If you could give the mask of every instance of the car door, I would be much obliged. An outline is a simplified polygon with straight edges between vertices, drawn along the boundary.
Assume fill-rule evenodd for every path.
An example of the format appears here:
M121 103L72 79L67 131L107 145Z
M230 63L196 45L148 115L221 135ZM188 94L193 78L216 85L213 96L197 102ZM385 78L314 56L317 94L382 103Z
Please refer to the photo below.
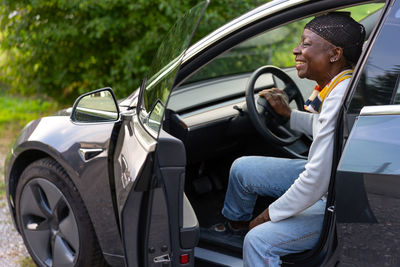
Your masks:
M393 3L382 19L383 23L370 42L365 59L359 73L354 79L354 90L344 105L345 109L343 134L345 146L337 170L335 184L335 205L338 239L340 251L340 266L400 266L400 260L400 104L399 76L400 72L400 0Z
M119 225L125 253L126 266L194 266L193 248L197 245L199 230L197 220L195 215L183 192L186 159L184 146L179 140L169 135L161 129L164 111L185 51L189 44L192 36L209 2L201 1L181 18L173 27L163 41L158 50L149 71L149 79L144 80L137 98L131 108L121 112L121 121L115 125L111 139L114 148L110 154L110 177L110 183L114 196L115 215L119 220Z

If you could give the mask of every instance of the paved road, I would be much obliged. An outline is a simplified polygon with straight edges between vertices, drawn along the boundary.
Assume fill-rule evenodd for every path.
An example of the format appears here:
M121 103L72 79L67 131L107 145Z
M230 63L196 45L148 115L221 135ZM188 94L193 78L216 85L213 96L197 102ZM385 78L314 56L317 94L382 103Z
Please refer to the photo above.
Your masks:
M14 267L21 266L20 262L24 257L28 257L28 254L24 245L21 237L14 228L8 209L8 206L4 195L0 195L0 267ZM3 168L4 164L5 156L4 154L0 153L0 178L3 182L4 178L4 173Z

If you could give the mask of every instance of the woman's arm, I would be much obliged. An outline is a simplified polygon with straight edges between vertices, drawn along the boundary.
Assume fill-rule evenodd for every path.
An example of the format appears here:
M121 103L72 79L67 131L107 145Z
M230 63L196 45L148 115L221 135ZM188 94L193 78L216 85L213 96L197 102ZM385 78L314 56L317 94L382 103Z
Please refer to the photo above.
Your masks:
M310 149L308 162L305 166L305 171L302 172L291 187L278 199L269 206L269 216L272 221L276 222L295 215L309 207L319 200L327 192L330 180L332 163L335 127L343 96L348 83L350 79L340 83L330 94L323 103L322 111L319 116L318 121L318 126L319 130L314 139Z
M301 111L296 110L292 110L290 118L290 128L292 129L303 133L312 136L313 132L312 126L313 122L313 119L317 114Z

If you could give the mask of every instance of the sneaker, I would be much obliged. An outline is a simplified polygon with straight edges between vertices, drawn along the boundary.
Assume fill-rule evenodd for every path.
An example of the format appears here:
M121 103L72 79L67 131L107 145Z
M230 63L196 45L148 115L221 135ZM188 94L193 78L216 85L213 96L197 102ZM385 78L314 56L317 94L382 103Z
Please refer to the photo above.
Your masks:
M217 246L226 247L224 248L230 247L236 251L241 252L244 238L247 232L248 232L248 228L234 229L228 221L220 223L214 225L209 228L200 228L200 240L203 242L210 243Z

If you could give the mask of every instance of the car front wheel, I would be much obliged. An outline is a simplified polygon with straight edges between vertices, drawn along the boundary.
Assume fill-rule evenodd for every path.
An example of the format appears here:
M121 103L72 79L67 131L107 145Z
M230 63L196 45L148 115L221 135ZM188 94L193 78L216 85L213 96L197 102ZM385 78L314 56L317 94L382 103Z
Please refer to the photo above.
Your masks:
M16 204L17 222L27 248L35 263L39 266L104 266L105 264L94 230L83 202L76 188L63 169L53 159L45 158L36 161L29 165L23 172L18 183L16 193Z

